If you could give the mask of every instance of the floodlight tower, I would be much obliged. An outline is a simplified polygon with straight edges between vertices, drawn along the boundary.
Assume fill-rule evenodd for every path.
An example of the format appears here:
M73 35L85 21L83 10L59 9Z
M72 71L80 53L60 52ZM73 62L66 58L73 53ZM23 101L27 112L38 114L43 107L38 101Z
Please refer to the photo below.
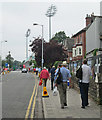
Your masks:
M28 29L25 36L26 36L26 60L28 60L28 38L31 32L31 31L32 30Z
M45 14L48 18L49 16L49 42L51 38L51 17L55 15L56 11L57 11L56 6L52 5L48 8L48 9L46 14Z

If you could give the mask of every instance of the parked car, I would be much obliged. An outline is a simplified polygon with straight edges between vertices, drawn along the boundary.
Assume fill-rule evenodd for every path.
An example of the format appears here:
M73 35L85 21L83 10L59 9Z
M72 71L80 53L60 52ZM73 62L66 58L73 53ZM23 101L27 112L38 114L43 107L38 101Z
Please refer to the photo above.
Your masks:
M27 69L25 68L23 68L22 71L22 73L27 73Z

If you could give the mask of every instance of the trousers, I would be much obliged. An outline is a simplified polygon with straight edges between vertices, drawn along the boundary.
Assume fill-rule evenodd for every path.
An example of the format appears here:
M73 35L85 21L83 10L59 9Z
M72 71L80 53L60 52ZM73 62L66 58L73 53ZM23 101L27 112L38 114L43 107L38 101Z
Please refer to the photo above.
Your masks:
M67 96L66 92L67 88L67 82L63 82L57 85L59 93L60 99L61 107L64 107L64 103L68 104L67 103Z
M89 83L83 83L79 82L80 94L81 94L82 106L84 106L84 107L88 105L88 95Z
M47 82L47 78L42 78L43 83L43 87L46 87Z
M51 90L53 90L53 88L54 78L51 78Z

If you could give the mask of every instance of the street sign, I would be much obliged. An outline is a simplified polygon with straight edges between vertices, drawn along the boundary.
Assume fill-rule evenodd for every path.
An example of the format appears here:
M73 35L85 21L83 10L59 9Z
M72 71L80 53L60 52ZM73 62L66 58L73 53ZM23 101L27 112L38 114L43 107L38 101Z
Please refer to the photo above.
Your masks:
M8 67L8 63L5 63L5 66Z

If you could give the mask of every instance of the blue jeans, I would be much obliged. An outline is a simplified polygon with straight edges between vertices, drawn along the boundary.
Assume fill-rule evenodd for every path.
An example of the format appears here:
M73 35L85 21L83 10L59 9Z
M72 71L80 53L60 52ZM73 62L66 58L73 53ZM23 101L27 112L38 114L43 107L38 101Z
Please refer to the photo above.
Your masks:
M79 82L80 93L81 93L82 106L84 106L84 107L88 105L88 93L89 83L83 83Z

